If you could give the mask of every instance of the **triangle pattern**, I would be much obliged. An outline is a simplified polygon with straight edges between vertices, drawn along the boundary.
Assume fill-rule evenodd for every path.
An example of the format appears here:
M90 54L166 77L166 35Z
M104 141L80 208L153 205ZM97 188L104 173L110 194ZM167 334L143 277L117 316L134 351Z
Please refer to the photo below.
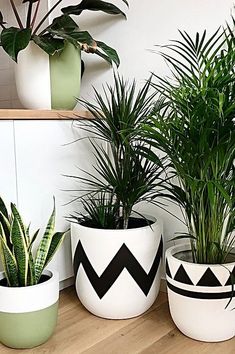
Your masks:
M191 285L195 285L193 283L189 277L182 264L181 264L175 275L174 280L179 281L179 282Z
M225 285L225 286L229 285L233 285L232 284L231 274L230 274L228 279ZM234 267L231 273L232 273L232 274L234 278L234 282L235 280L235 265Z
M199 281L198 280L197 286L207 286L211 287L216 286L222 286L218 279L209 267L207 269Z
M166 273L171 279L172 277L169 266L168 261L166 258Z

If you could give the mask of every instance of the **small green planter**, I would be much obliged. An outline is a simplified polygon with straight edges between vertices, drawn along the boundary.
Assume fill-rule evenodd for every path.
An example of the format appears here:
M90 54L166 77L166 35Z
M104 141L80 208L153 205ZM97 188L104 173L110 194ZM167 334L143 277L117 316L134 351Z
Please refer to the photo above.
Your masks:
M50 338L54 331L56 326L58 314L59 282L58 272L44 271L43 274L49 279L37 285L16 288L0 285L0 342L8 347L21 349L32 348L45 342ZM0 282L5 278L3 271L0 275Z

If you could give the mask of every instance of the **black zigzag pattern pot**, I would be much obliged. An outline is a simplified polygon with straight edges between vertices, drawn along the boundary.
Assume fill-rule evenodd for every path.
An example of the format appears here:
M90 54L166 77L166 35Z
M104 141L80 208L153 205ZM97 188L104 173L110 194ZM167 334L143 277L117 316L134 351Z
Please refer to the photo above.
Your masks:
M167 283L169 303L171 315L173 320L182 333L194 339L209 342L216 342L226 340L235 336L235 293L232 286L231 273L235 276L235 262L221 265L196 264L182 260L189 251L189 245L179 245L169 248L166 252L166 265Z
M146 311L154 302L159 292L161 272L161 262L163 246L162 233L162 226L160 222L154 221L153 225L125 230L103 230L91 228L77 224L72 224L71 228L72 242L72 250L74 265L76 292L83 305L92 313L98 316L111 319L122 319L134 317L139 315Z

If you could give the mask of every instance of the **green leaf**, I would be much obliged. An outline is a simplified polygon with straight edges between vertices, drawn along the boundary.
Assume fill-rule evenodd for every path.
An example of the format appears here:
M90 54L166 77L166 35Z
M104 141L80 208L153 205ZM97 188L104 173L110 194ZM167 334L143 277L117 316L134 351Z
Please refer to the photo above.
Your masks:
M39 36L35 35L31 38L34 42L36 44L44 51L49 55L53 55L57 53L62 51L64 48L65 44L63 39L53 38L50 34L47 34Z
M55 200L54 203L53 211L50 217L44 234L40 243L36 254L35 265L35 274L36 282L38 282L41 276L43 270L45 266L45 264L49 250L53 235L53 233L55 225Z
M49 263L58 249L62 243L64 239L66 231L64 232L58 232L53 235L49 250L47 256L45 263L45 266Z
M84 10L97 11L102 11L109 14L114 15L122 14L125 18L126 17L125 13L122 11L116 6L108 2L103 1L99 0L83 0L79 5L69 6L61 9L61 10L64 14L71 15L71 14L76 15L80 15Z
M55 18L50 26L48 27L47 28L48 31L53 30L57 31L55 30L63 31L66 33L74 31L79 29L79 27L77 24L70 16L66 15L62 15L60 16Z
M4 216L6 215L3 215L0 211L0 221L1 227L4 233L6 242L10 250L12 250L12 246L10 236L10 228L11 228L10 224L9 219Z
M69 42L75 45L75 46L79 46L81 49L85 50L85 48L89 49L90 45L91 47L94 45L95 41L87 31L75 31L67 33L64 32L59 30L50 30L52 34L63 38Z
M0 212L8 219L9 219L8 212L7 208L2 198L0 196Z
M28 247L29 242L29 238L28 240L26 233L26 228L19 212L17 209L15 204L11 203L11 207L12 213L14 218L17 219L24 236L25 242Z
M99 51L96 50L95 53L96 54L100 56L110 63L115 63L117 66L117 68L120 64L120 60L118 55L115 49L112 48L103 42L99 41L96 41L97 45L104 53L104 54Z
M13 245L14 253L17 264L18 270L18 277L20 286L27 286L28 266L29 255L28 253L27 246L24 233L24 230L16 217L14 217L11 229L11 238Z
M0 254L5 274L8 284L8 286L16 287L19 286L19 282L17 276L18 272L16 260L12 253L8 247L5 241L1 236L0 239Z
M3 48L10 57L16 62L17 62L18 53L27 47L30 41L31 37L31 29L21 29L13 27L11 27L7 29L3 29L1 33L1 43Z

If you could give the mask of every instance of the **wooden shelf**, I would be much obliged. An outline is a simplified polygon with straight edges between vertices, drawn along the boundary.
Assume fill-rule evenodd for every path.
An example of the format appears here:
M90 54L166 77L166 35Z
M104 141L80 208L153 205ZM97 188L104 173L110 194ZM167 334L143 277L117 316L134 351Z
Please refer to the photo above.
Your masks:
M89 112L84 110L77 111L73 111L51 110L28 110L18 109L20 110L12 109L0 109L0 120L61 120L86 119L90 119L92 118Z

